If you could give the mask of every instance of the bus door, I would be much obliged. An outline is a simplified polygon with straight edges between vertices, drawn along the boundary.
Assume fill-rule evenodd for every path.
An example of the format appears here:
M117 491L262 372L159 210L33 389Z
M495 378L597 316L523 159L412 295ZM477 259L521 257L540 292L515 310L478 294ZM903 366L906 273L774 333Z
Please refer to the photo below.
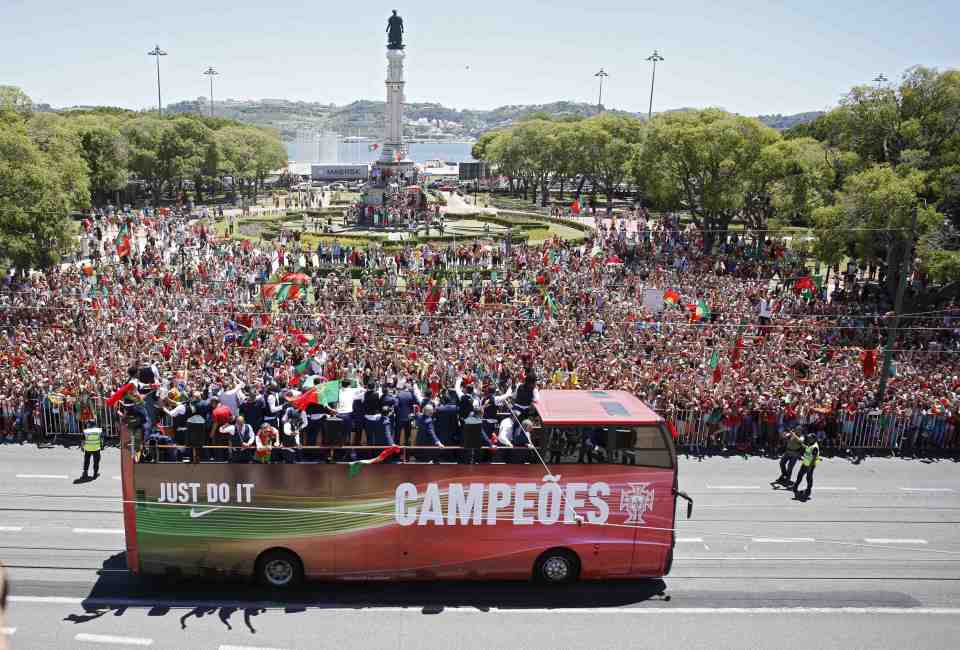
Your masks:
M624 438L619 457L621 463L636 468L636 475L629 480L621 497L621 510L626 512L626 521L634 527L634 541L630 573L642 575L661 575L673 545L673 537L675 502L674 490L676 469L675 454L668 434L655 424L634 426Z

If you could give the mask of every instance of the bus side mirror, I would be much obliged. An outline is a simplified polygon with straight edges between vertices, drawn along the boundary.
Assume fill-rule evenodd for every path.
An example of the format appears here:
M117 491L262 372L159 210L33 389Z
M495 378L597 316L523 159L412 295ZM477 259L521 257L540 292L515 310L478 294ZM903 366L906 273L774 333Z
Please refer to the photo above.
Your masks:
M693 500L689 495L682 491L674 489L674 494L683 499L687 502L687 518L690 519L692 518L693 506Z

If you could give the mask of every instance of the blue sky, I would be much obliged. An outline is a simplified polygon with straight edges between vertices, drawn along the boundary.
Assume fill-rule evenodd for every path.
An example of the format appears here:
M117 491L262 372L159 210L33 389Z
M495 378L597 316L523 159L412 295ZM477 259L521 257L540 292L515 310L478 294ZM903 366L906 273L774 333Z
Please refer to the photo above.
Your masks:
M358 98L383 98L385 21L393 7L405 18L407 33L407 96L409 101L437 101L456 108L481 108L567 99L596 102L596 73L602 66L610 75L604 87L605 106L634 111L646 111L650 80L649 54L656 47L667 60L658 65L654 109L715 105L743 114L787 113L828 108L853 84L867 83L881 72L896 80L908 66L960 67L960 2L940 0L852 2L845 0L777 3L754 0L650 2L646 0L546 1L532 0L390 4L342 2L164 0L158 3L105 0L0 0L0 83L21 86L33 99L55 105L102 104L139 108L156 105L155 61L145 53L157 43L170 54L160 60L164 103L207 95L208 83L202 72L212 64L221 74L215 81L216 98L282 98L343 104Z

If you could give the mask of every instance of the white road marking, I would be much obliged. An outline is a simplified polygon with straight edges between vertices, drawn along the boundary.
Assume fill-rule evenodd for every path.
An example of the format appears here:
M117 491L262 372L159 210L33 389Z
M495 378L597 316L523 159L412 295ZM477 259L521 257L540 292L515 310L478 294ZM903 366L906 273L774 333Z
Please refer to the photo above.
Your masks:
M120 476L113 476L112 479L114 480L118 480L118 481L122 479L122 477Z
M13 636L18 628L12 627L0 627L0 635L9 636Z
M91 643L113 644L122 645L149 646L153 644L153 639L147 638L127 637L121 636L92 634L80 633L75 636L76 641Z
M951 488L926 488L904 487L900 487L899 490L907 492L926 492L935 493L939 492L941 493L951 492L955 491Z
M23 529L23 527L15 526L0 526L0 532L21 532Z
M691 537L687 538L677 538L674 540L678 543L698 543L702 544L705 550L709 551L710 547L704 542L703 538L699 537Z
M283 650L277 648L255 647L248 646L226 645L219 646L219 650Z
M945 615L960 616L960 608L944 608L848 607L826 608L801 607L751 608L734 607L700 608L649 607L570 608L510 609L490 608L501 613L527 614L531 613L546 614L695 614L703 613L782 614L860 614ZM290 606L284 603L248 601L164 601L152 599L114 599L20 596L14 595L9 598L12 602L50 604L78 604L85 603L91 606L129 607L149 605L164 605L174 608L191 609L197 607L249 607L255 605L262 609L282 610ZM368 610L373 614L384 612L422 615L420 608L400 607L379 607ZM355 608L327 608L319 607L312 613L339 615L358 612ZM471 607L453 607L444 607L444 612L460 614L479 614L485 611Z
M815 542L814 538L805 537L793 538L772 538L763 537L759 538L752 538L751 542L758 543L796 543Z
M87 528L73 528L72 532L76 534L124 534L124 529L109 529Z
M727 485L714 485L708 484L705 486L709 489L734 490L757 490L762 489L761 486L751 485L747 486Z
M928 544L927 540L921 539L909 539L887 538L865 538L864 541L869 544L876 544L880 545L889 544L906 544L924 545Z
M16 477L23 479L65 479L63 480L70 478L66 475L39 474L17 474Z

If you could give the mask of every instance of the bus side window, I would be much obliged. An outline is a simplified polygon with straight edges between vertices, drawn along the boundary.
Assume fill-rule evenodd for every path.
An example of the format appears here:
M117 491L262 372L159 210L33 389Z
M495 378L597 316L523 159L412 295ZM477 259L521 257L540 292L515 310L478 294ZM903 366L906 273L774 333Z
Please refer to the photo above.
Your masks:
M670 469L674 467L672 455L664 437L664 434L657 425L642 425L632 427L632 434L628 439L631 445L624 445L621 463L626 464Z

